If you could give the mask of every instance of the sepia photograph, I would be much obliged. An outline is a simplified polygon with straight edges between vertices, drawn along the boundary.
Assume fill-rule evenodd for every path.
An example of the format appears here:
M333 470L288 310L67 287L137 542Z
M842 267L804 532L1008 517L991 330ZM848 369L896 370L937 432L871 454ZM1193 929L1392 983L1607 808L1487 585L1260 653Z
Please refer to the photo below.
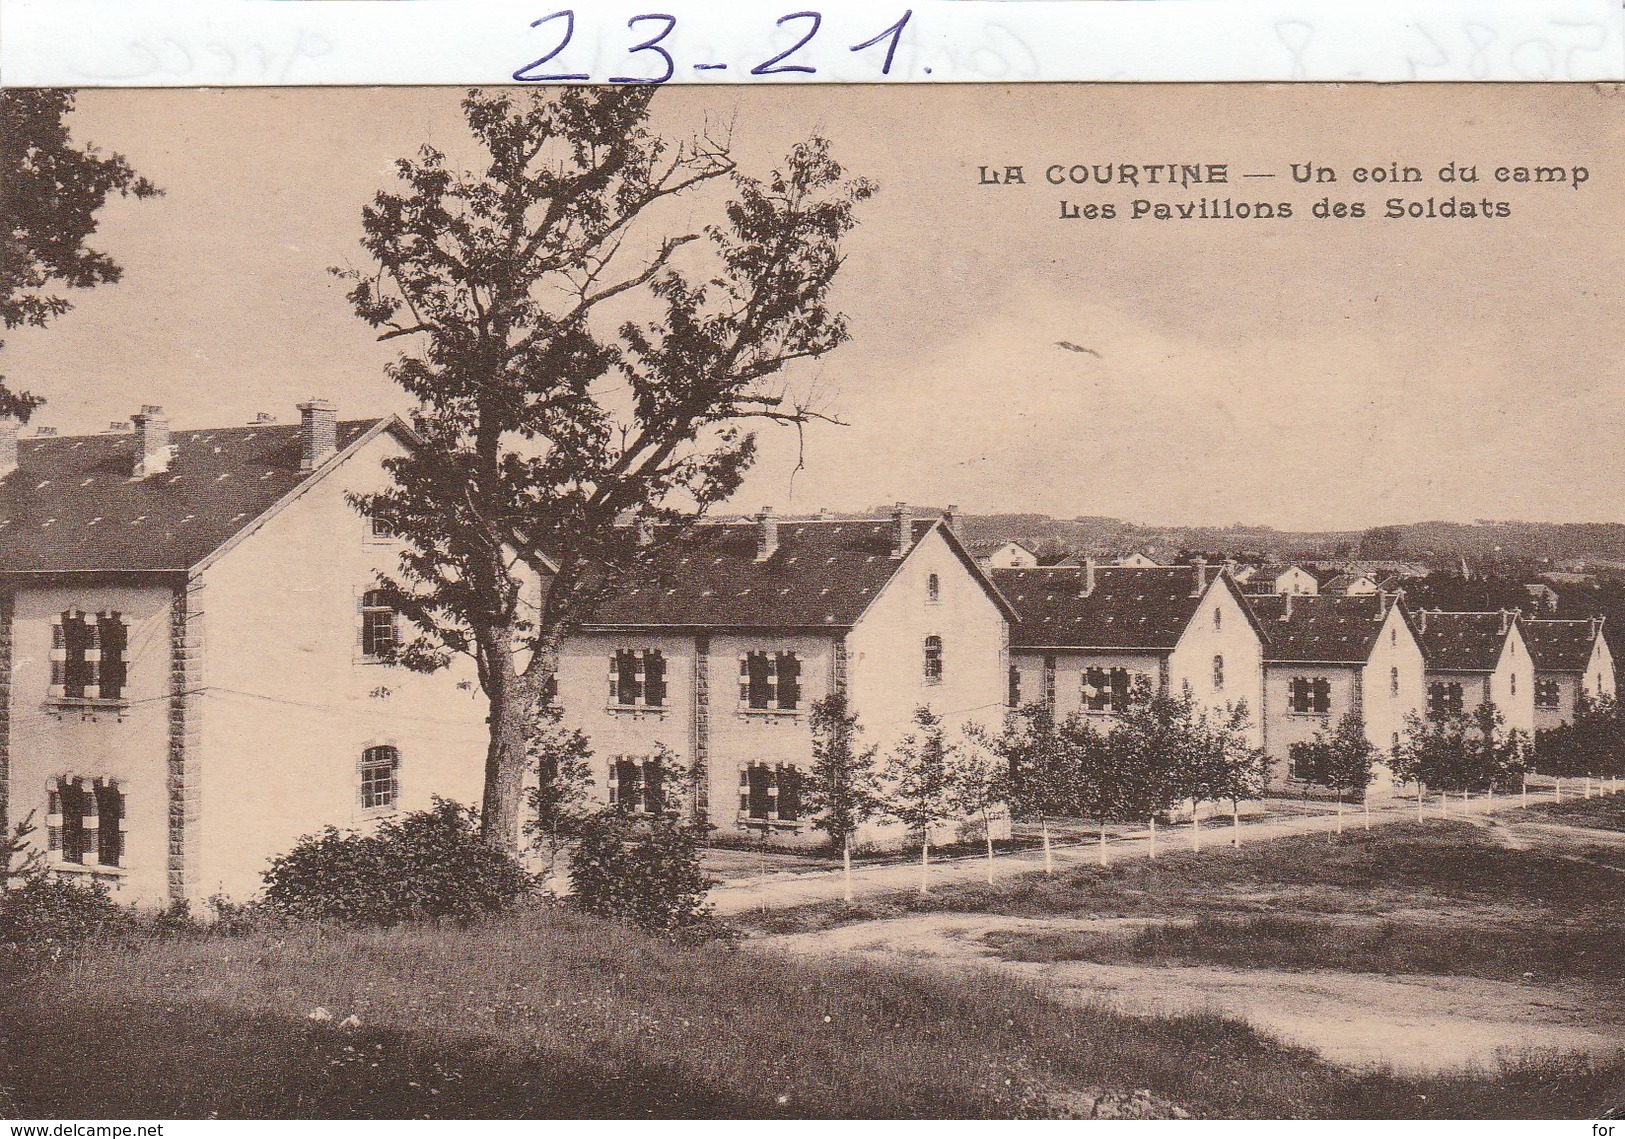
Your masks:
M5 1120L788 1119L1614 1119L1625 1106L1625 527L1625 89L1613 85L1131 84L692 86L598 85L0 90L0 1114Z

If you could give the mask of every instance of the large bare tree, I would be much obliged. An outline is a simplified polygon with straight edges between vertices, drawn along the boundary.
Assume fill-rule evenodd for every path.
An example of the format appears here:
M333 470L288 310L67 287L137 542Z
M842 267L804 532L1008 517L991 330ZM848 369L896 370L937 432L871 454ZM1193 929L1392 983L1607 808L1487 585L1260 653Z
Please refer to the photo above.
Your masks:
M400 660L413 668L435 668L461 653L473 657L490 707L483 813L484 834L492 846L517 846L528 739L555 674L562 642L585 609L633 566L735 491L755 455L754 420L801 426L824 415L782 375L787 365L821 356L847 341L846 323L827 301L857 204L875 192L870 182L847 178L821 137L795 144L781 168L758 178L738 170L729 139L705 133L673 143L653 132L648 116L654 88L573 88L469 93L461 105L484 169L460 172L432 146L396 163L399 182L364 210L364 245L375 266L345 271L355 312L381 335L411 345L388 372L419 404L412 421L424 444L390 463L392 489L358 499L359 507L405 540L401 571L381 584L422 633L401 648ZM715 218L711 225L665 233L686 211L666 207L685 198Z

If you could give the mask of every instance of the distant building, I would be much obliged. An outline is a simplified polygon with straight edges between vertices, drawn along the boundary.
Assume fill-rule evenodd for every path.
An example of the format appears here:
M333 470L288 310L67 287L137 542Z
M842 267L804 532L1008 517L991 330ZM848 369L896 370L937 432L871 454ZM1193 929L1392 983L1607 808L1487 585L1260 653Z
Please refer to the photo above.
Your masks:
M1289 594L1304 596L1316 595L1321 591L1320 583L1312 573L1300 566L1289 564L1264 564L1254 567L1243 568L1238 575L1244 591L1250 595Z
M1089 561L1084 566L993 571L993 581L1018 613L1012 629L1008 703L1013 706L1045 700L1059 717L1080 711L1108 722L1123 705L1135 680L1144 678L1161 692L1190 692L1198 706L1219 711L1244 700L1252 716L1254 743L1262 744L1262 642L1254 616L1227 571L1204 564L1162 568L1097 567Z
M1534 668L1517 611L1457 612L1424 609L1413 616L1426 664L1428 717L1439 718L1462 713L1470 715L1482 704L1492 701L1504 716L1504 730L1532 734L1535 726L1534 701Z
M1160 563L1143 551L1134 551L1121 556L1116 560L1115 566L1125 568L1161 568Z
M1554 613L1557 608L1559 596L1555 589L1543 581L1524 584L1524 589L1529 595L1534 605L1536 613Z
M1577 701L1581 694L1591 698L1615 696L1616 686L1614 661L1603 632L1603 618L1580 620L1526 620L1521 624L1534 667L1534 715L1536 730L1548 729L1573 721Z
M1392 595L1376 594L1297 596L1291 594L1256 597L1251 601L1265 639L1264 687L1265 749L1272 761L1271 784L1297 782L1302 776L1295 763L1297 749L1321 734L1329 739L1347 713L1358 714L1369 742L1385 757L1394 754L1401 742L1407 715L1421 712L1425 703L1425 669L1422 651L1402 605ZM1391 778L1384 766L1369 791L1380 796L1391 789Z
M983 539L967 543L969 551L977 564L985 570L1012 568L1029 568L1038 566L1038 559L1035 553L1022 543L1005 539Z
M1345 571L1334 576L1320 584L1320 592L1327 595L1367 596L1377 594L1380 588L1379 582L1368 574Z

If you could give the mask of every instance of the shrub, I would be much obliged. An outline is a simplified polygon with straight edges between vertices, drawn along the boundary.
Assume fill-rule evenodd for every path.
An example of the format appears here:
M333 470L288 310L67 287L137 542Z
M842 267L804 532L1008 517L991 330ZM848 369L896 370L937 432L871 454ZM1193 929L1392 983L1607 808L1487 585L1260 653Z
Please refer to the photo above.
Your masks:
M436 797L432 808L385 821L371 834L329 828L301 840L290 852L275 859L265 875L265 904L277 915L292 919L387 925L426 919L469 920L486 913L507 909L534 889L535 882L510 854L483 846L478 833L476 811Z
M703 898L715 881L703 875L699 860L700 830L663 814L641 821L612 807L587 819L571 859L572 905L594 914L625 921L647 932L677 940L701 940L731 936Z
M134 929L134 917L111 899L105 887L98 883L82 885L50 873L32 873L19 884L0 893L0 960L31 962L60 959L66 952L89 941L125 937Z

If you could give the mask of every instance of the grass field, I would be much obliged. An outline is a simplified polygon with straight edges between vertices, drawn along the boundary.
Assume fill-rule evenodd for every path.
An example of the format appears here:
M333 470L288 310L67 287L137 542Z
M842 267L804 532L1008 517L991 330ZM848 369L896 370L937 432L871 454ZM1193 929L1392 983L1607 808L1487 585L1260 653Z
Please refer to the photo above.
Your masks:
M1030 874L991 886L981 883L944 884L925 896L907 890L851 908L829 903L740 917L765 933L795 933L880 917L939 911L1040 917L1054 914L1185 919L1290 914L1298 916L1385 915L1398 910L1442 910L1486 920L1502 919L1534 928L1578 930L1617 927L1625 895L1625 879L1543 849L1512 849L1481 828L1459 820L1422 823L1393 823L1368 831L1353 828L1331 841L1320 835L1289 837L1226 851L1165 853L1156 860L1122 859L1106 867L1084 867L1050 875Z
M1088 1115L1098 1101L1115 1111L1133 1088L1152 1092L1129 1111L1235 1117L1592 1116L1625 1085L1625 1064L1536 1055L1488 1070L1414 1079L1345 1070L1218 1016L1138 1017L1050 1001L1040 989L994 973L955 978L846 961L802 962L748 949L674 947L563 911L539 911L468 927L150 940L6 980L0 991L0 1115L25 1118L176 1117L1000 1117ZM360 1027L336 1027L353 1013ZM309 1019L321 1007L332 1020Z
M1625 831L1625 795L1612 794L1588 799L1582 797L1566 799L1560 803L1542 803L1529 809L1529 815L1558 820L1578 826L1614 831Z

